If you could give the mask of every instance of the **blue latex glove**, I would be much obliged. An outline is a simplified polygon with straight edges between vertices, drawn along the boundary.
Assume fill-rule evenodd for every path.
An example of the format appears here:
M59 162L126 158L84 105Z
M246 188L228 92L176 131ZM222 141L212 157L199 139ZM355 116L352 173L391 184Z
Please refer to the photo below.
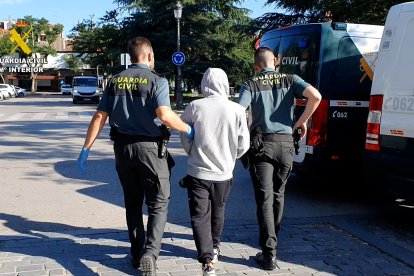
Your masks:
M193 140L194 138L194 133L195 135L194 131L194 127L193 127L189 125L188 124L188 128L186 134L189 139Z
M84 173L86 170L86 166L85 168L87 157L88 159L89 149L85 148L82 148L82 149L77 160L77 164L79 169L81 173Z

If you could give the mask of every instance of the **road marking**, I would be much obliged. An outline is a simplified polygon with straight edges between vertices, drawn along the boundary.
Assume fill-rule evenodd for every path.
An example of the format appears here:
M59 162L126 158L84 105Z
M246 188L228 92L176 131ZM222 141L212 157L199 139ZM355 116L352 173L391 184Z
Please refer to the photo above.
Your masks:
M92 116L92 112L78 112L79 116L80 119L84 119L89 120L91 119L93 115Z
M69 119L69 115L68 112L58 112L56 118L57 119L63 120L67 120Z
M14 114L11 116L5 119L5 121L16 121L22 118L26 113L18 113Z
M44 119L47 115L47 113L37 113L30 119L33 120L40 120Z
M21 113L14 113L10 114L0 113L0 118L2 118L2 121L21 121L25 120L36 121L40 121L44 119L49 115L53 115L53 113L25 113L19 112ZM57 115L53 118L56 120L69 120L69 116L73 119L77 119L77 116L79 119L86 120L90 120L93 116L94 112L88 112L84 111L86 112L62 112L54 113ZM25 117L27 118L22 118Z

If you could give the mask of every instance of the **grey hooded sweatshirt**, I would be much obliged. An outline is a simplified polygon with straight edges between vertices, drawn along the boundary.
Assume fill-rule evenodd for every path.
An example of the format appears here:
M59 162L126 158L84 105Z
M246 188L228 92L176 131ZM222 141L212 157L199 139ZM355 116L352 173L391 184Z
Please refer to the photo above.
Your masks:
M199 179L215 181L224 181L232 178L236 159L241 157L249 148L250 142L250 137L244 107L228 99L229 89L229 85L227 75L222 69L216 68L209 68L204 74L202 80L201 89L205 98L193 101L188 105L181 117L183 121L193 126L195 133L194 140L187 139L186 134L181 133L181 142L188 155L188 175Z

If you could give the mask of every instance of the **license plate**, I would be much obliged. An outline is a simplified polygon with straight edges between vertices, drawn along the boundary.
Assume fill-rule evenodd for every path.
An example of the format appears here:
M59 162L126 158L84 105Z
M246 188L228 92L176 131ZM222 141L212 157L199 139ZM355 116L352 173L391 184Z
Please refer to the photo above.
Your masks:
M83 98L83 100L88 101L92 100L90 99L92 98Z

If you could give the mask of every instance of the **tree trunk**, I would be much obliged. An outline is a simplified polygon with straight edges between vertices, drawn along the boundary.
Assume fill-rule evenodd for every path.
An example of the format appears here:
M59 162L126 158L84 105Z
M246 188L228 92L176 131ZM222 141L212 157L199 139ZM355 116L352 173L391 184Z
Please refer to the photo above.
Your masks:
M36 91L36 78L37 74L33 74L31 75L32 81L31 88L31 92L33 95Z
M31 81L32 79L31 88L31 94L33 94L37 92L36 78L38 74L39 73L34 73L32 70L31 75ZM32 58L36 59L37 58L41 58L41 55L39 54L33 53L32 56ZM38 64L36 63L32 63L34 64L31 64L32 69L34 69Z

